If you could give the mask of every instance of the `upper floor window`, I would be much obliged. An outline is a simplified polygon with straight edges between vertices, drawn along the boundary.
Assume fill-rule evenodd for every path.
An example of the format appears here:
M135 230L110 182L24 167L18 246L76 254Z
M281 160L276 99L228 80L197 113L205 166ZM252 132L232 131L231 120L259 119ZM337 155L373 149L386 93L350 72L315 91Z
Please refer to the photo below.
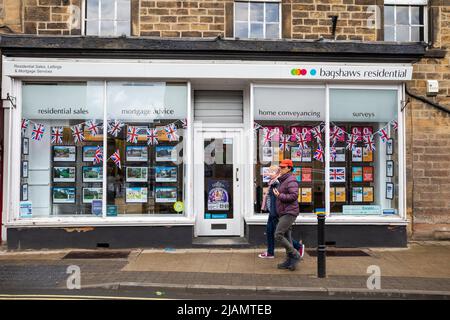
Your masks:
M410 42L426 41L426 35L425 31L426 25L426 1L418 0L386 0L384 7L384 41L401 41L405 42L412 41Z
M86 0L86 22L85 26L86 30L86 35L103 36L118 36L125 35L129 36L131 32L131 23L130 19L131 15L131 9L130 0Z
M281 34L280 3L276 1L267 1L263 2L259 1L235 1L234 24L234 36L237 38L248 38L271 39L277 39L281 38Z

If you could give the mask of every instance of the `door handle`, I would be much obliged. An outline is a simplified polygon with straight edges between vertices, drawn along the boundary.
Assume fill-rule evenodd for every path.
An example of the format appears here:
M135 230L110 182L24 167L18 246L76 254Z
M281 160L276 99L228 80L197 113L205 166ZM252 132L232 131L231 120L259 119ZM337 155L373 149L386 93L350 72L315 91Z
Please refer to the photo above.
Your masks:
M239 182L239 168L236 168L236 182Z

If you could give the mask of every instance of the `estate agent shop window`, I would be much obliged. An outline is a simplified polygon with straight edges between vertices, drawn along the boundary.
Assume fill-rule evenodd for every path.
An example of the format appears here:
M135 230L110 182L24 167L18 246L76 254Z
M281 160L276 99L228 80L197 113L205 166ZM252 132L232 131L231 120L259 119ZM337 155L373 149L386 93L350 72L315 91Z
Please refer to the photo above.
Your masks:
M183 214L185 169L183 149L187 107L187 86L183 83L149 82L89 82L24 83L22 87L22 165L20 214L24 217L34 217L94 215L105 216L164 214ZM102 202L106 197L106 205Z
M330 215L335 216L380 216L399 215L399 193L398 146L397 123L398 89L367 89L329 88L330 112L330 166L329 170L330 192ZM254 211L261 214L261 201L268 187L268 178L266 171L271 165L279 163L282 159L289 158L294 162L294 173L299 184L299 196L300 214L306 216L314 213L316 208L325 208L325 151L325 100L325 88L317 86L311 87L286 87L254 86L254 137L255 143L254 158Z

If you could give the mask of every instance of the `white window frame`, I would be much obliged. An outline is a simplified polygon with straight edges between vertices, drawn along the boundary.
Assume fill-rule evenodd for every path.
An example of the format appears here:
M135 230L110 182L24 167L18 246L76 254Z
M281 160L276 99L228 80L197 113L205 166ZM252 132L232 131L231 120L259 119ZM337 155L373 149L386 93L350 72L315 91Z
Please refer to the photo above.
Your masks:
M233 9L233 37L236 38L236 22L247 22L248 30L247 37L239 39L262 39L266 40L277 39L282 39L282 21L281 0L243 0L241 1L235 1ZM250 3L264 3L263 15L264 14L262 25L263 23L263 38L254 38L250 37L250 27L251 23L250 16ZM278 38L266 38L266 3L274 3L278 4L279 20L278 24L279 26ZM248 14L247 21L236 21L236 3L247 3L247 8ZM274 24L276 23L271 23Z
M397 18L396 13L397 7L401 6L408 7L409 15L409 22L408 26L409 34L409 38L408 42L416 42L411 39L411 27L423 27L423 42L428 42L428 13L427 0L385 0L384 3L385 6L394 6L394 25L387 25L390 27L394 27L394 41L398 41L397 38L397 26L396 22ZM423 25L416 25L411 23L411 6L418 6L422 8L423 12ZM386 25L385 23L382 28L385 29Z
M97 19L87 19L87 7L88 9L87 1L91 0L84 0L82 3L82 34L87 36L110 37L119 37L123 34L117 34L117 22L124 22L128 21L130 28L129 33L125 36L131 36L132 29L131 26L132 21L131 20L131 0L128 0L130 4L130 20L121 20L117 19L117 0L98 0L98 14ZM101 5L102 1L114 1L114 19L102 19L101 14ZM114 30L113 34L105 35L101 34L101 21L112 21L114 24ZM87 34L87 21L97 21L98 23L97 28L98 34L92 35Z
M398 183L398 215L392 216L366 216L360 215L356 216L334 215L329 215L330 209L330 178L329 174L330 160L329 153L325 152L325 212L327 212L327 223L337 225L354 225L358 224L363 225L408 225L406 199L406 179L405 168L406 164L405 149L405 129L404 124L405 118L405 114L402 109L402 101L404 101L404 90L403 85L399 84L388 85L372 84L344 84L337 82L324 82L316 85L306 83L301 85L288 85L274 82L270 83L264 82L260 83L252 82L251 87L250 122L254 123L254 89L258 87L281 87L298 88L325 87L326 93L325 120L325 141L327 150L329 150L330 132L330 104L329 93L331 89L359 89L382 90L395 90L398 92L397 101L398 141L397 145L399 152L399 161L398 168L399 172ZM256 213L253 206L254 199L246 204L246 211L251 213L246 218L246 223L254 225L263 225L267 223L267 214ZM305 215L300 214L296 220L296 224L317 224L317 219L312 212ZM248 149L250 159L254 158L255 139L251 139L249 150ZM251 176L249 183L253 184L255 174L253 165L249 172Z

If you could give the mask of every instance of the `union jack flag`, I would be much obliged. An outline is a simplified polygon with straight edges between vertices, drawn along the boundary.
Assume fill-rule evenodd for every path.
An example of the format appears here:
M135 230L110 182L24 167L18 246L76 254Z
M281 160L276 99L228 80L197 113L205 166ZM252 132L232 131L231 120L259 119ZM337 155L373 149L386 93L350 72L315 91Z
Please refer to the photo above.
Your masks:
M257 130L261 128L262 126L259 124L255 122L254 123L254 127L253 125L254 130Z
M365 138L364 139L365 147L367 150L374 151L376 150L375 144L373 140L373 136L371 135L367 135L363 137Z
M32 133L31 139L33 140L40 141L43 137L44 131L45 133L45 126L41 124L38 124L34 123Z
M51 143L56 144L60 144L64 141L62 141L63 133L63 127L52 127L51 138Z
M333 143L333 145L339 140L341 140L342 136L344 133L340 127L334 126L330 134L330 138Z
M98 145L94 155L93 164L95 165L100 164L103 160L103 148L99 146Z
M92 136L95 136L99 134L100 127L96 122L95 120L91 120L86 122L87 128Z
M322 141L322 135L320 125L315 127L314 127L311 131L314 137L317 141L319 143L323 142Z
M148 145L154 145L158 144L158 139L157 134L158 130L156 129L147 129L147 141Z
M380 130L378 133L383 143L386 143L389 138L386 127L381 129Z
M280 149L284 151L289 150L290 135L286 134L282 134L280 137Z
M323 150L320 143L319 143L317 148L314 153L314 159L318 160L316 161L321 161L322 163L323 159Z
M265 146L267 145L271 142L273 133L269 128L264 127L263 129L263 133L264 137L263 144Z
M75 126L74 126L71 128L73 137L74 137L74 142L76 143L80 143L84 141L85 141L84 133L82 129L82 125L80 124Z
M307 141L306 134L300 133L298 133L296 137L298 145L300 149L304 149L308 148L307 144L306 143Z
M330 182L345 182L345 167L331 167L329 168L330 176Z
M121 161L119 149L117 149L115 153L112 154L110 158L114 161L115 165L120 169L121 169Z
M21 128L23 136L25 134L27 129L29 125L29 123L30 121L26 119L22 119L21 124Z
M182 124L182 128L184 129L187 129L187 119L183 119L181 120Z
M351 150L352 150L356 147L357 141L357 136L352 134L348 134L348 137L346 149Z
M178 141L179 139L179 137L177 133L177 129L175 125L175 124L171 123L173 124L166 125L164 129L166 132L166 134L169 139L169 141Z
M393 127L394 130L397 131L398 131L398 122L396 120L392 120L391 123Z
M136 143L138 142L138 138L139 134L136 132L138 131L137 127L133 126L128 126L127 135L127 142Z
M109 133L115 137L117 137L121 130L121 129L124 125L124 123L119 120L114 120L113 122L108 124L108 133Z

